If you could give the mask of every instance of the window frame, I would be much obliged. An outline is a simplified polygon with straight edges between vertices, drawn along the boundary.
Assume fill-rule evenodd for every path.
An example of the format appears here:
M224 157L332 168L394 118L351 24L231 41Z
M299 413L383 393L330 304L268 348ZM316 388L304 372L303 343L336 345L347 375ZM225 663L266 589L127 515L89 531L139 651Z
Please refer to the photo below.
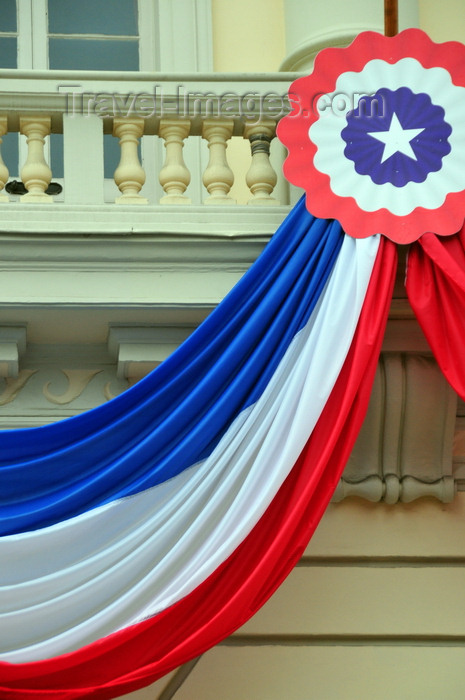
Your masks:
M154 73L154 84L156 80L156 73L178 73L181 83L182 73L203 72L213 72L212 11L211 0L138 0L139 48L139 72ZM29 70L48 70L48 29L47 0L17 0L18 69ZM163 192L157 179L164 157L164 149L160 139L155 136L147 136L142 140L141 159L146 175L146 195L151 203L156 203ZM198 138L186 143L185 152L188 156L192 170L204 169L207 159ZM113 180L105 178L105 201L112 201L120 194ZM191 185L191 200L200 204L204 195L201 182ZM19 171L27 156L25 137L21 136L19 141ZM46 157L49 163L49 146L47 142ZM88 74L94 71L81 71Z

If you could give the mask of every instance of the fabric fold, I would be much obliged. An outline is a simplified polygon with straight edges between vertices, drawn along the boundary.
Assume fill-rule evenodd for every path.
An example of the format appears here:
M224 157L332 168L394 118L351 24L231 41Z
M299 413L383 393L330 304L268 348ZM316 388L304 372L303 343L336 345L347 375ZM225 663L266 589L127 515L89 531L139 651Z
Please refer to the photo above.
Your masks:
M162 610L188 594L207 577L234 551L265 511L295 463L321 413L341 369L355 331L379 245L379 237L359 241L346 237L327 283L307 324L297 333L259 399L236 419L208 458L164 484L47 528L0 539L0 629L0 658L17 662L45 658L70 651Z
M431 233L426 234L411 246L408 257L406 284L408 298L420 325L443 373L451 385L460 396L465 400L465 364L463 360L463 346L465 335L465 226L458 234L448 237L439 237Z
M344 238L338 223L313 219L301 201L279 229L261 256L220 305L178 350L147 377L116 399L85 414L49 426L0 433L0 534L10 534L44 527L163 482L209 456L233 420L259 398L297 332L307 323L333 268Z
M177 666L201 653L243 624L268 598L296 563L327 505L354 442L366 410L390 301L395 273L396 248L383 238L355 335L341 371L312 433L292 469L261 518L233 553L202 583L178 602L153 617L112 634L75 652L44 661L26 664L0 664L1 688L8 698L111 698L147 685Z

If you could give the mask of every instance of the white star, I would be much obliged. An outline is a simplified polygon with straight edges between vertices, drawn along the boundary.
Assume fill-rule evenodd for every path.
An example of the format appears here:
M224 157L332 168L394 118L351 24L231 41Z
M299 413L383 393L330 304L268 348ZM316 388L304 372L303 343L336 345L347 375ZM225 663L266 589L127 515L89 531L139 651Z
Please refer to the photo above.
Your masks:
M400 152L417 161L417 159L410 142L424 130L424 128L412 129L403 129L395 112L392 115L389 131L367 132L369 135L385 144L381 163L385 162L387 159L397 152Z

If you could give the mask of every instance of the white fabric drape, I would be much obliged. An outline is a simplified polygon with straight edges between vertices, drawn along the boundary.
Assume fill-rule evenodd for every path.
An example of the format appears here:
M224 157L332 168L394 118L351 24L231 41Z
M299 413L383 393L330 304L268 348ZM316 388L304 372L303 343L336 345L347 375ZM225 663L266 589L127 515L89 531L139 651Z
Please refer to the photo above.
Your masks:
M356 240L345 236L342 249L326 287L307 325L296 335L262 397L239 416L206 461L193 466L167 482L139 494L116 501L49 528L3 538L0 542L0 630L0 656L4 661L20 662L60 655L160 611L188 594L230 555L261 517L296 461L331 392L350 345L378 249L379 237Z

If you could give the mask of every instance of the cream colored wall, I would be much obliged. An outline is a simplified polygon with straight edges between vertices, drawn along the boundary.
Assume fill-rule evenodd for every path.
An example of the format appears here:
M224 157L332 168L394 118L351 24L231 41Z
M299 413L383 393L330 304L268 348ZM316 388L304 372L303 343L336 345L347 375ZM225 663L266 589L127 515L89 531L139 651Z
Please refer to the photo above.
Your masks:
M265 606L233 636L203 655L195 667L185 670L182 684L171 684L178 691L161 693L162 682L153 687L153 694L140 695L141 700L344 700L463 700L465 684L465 611L462 603L465 586L465 494L461 493L448 506L427 498L412 504L390 506L351 499L337 505L330 505L301 562Z
M174 700L462 700L465 683L465 651L461 648L452 648L396 647L388 643L369 647L355 645L328 646L303 645L298 640L283 647L274 644L267 646L225 648L216 647L201 659L186 682L174 696Z
M213 60L215 72L277 72L285 54L284 8L282 0L212 0ZM250 193L245 183L245 176L250 164L250 147L248 142L240 137L233 137L228 145L227 158L235 176L235 181L230 194L241 204L246 204L250 197ZM278 145L272 144L273 151Z
M464 0L445 0L443 3L436 0L420 0L419 4L420 18L420 27L426 31L434 41L441 42L453 40L460 41L465 43L465 4Z
M277 71L285 55L284 11L283 0L212 0L212 13L214 70L220 72L268 72Z
M393 506L371 504L355 499L330 506L299 565L265 606L231 638L204 655L174 697L178 700L339 700L462 700L465 684L464 609L462 604L465 579L465 494L459 494L452 504L445 506L427 498L414 504Z

